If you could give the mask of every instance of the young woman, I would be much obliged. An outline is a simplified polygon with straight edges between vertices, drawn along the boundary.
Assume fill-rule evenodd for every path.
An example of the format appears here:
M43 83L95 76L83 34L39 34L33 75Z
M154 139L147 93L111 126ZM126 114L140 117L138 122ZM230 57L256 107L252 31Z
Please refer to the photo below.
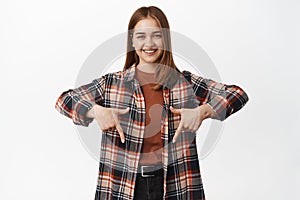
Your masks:
M71 118L76 125L87 126L95 119L103 131L100 156L98 181L95 200L126 199L142 200L147 199L159 200L160 199L201 200L205 199L196 146L195 133L204 119L211 118L223 121L229 116L242 108L248 100L247 94L239 86L222 84L185 71L180 71L174 63L171 48L171 41L168 21L163 12L158 7L150 6L137 9L133 14L129 22L126 60L123 71L106 74L88 84L63 92L56 102L55 107L59 112Z

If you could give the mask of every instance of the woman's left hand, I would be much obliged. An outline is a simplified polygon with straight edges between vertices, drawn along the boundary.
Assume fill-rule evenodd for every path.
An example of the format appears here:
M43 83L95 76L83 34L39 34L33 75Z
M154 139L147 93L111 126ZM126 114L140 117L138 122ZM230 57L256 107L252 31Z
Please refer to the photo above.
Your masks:
M171 112L176 114L180 114L181 116L181 120L180 122L173 138L173 142L174 144L176 140L181 132L184 131L196 132L200 126L203 120L205 119L213 116L214 112L212 108L206 104L205 104L192 109L183 108L179 109L176 109L171 106L170 107Z

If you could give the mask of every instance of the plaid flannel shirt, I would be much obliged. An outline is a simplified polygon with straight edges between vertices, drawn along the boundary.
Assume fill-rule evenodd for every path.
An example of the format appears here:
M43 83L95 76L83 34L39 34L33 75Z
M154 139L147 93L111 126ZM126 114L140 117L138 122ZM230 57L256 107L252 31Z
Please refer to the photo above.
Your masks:
M112 73L108 73L92 81L92 82L74 89L70 89L62 93L56 101L55 108L62 114L72 119L75 124L87 127L94 119L86 117L86 113L95 103L104 107L119 108L125 108L130 107L130 111L126 114L120 115L120 124L124 132L125 138L125 143L121 142L120 137L116 129L111 129L103 132L102 136L98 178L96 191L95 200L104 200L119 199L132 200L134 196L135 183L145 128L145 103L140 84L135 78L135 64L126 70ZM174 144L172 140L180 121L180 115L172 113L168 107L172 106L175 108L193 108L207 103L216 113L214 119L223 121L229 116L236 112L244 106L248 100L247 94L238 86L219 83L212 80L203 78L188 71L182 71L178 80L170 89L167 85L163 87L163 104L161 124L161 138L164 144L162 156L163 169L164 173L164 199L192 200L190 199L204 200L205 196L201 177L195 137L195 133L187 132L181 133Z

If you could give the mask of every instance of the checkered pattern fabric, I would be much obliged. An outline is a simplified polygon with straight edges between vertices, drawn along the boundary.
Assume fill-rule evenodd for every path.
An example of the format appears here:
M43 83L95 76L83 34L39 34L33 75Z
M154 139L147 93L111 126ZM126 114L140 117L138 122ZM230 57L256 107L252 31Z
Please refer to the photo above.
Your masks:
M103 132L102 137L98 180L95 197L95 200L110 200L114 199L131 200L133 199L136 177L143 139L145 127L145 103L140 84L135 78L135 67L134 65L124 71L120 71L112 73L108 73L92 81L92 82L74 89L70 89L62 93L56 101L55 108L62 114L72 119L74 124L88 127L93 120L92 118L87 118L86 113L95 103L105 107L125 109L130 106L130 110L127 114L120 115L120 123L125 135L125 143L121 142L119 135L116 129L111 129ZM223 121L229 116L241 109L248 102L248 97L244 90L238 86L219 83L213 80L204 78L187 71L181 71L177 82L171 87L163 86L163 96L164 100L162 112L161 131L161 138L164 144L162 156L162 160L164 173L164 199L173 200L205 200L205 198L196 145L195 133L189 132L183 132L173 144L172 139L179 124L180 120L180 115L172 113L168 107L172 106L175 108L193 108L207 103L216 112L215 119Z

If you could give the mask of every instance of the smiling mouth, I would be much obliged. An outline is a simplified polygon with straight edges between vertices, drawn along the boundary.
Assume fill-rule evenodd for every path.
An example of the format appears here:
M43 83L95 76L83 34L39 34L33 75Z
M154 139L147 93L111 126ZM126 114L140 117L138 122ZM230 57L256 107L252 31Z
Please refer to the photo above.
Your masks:
M156 54L154 53L159 49L143 49L142 51L149 56Z

